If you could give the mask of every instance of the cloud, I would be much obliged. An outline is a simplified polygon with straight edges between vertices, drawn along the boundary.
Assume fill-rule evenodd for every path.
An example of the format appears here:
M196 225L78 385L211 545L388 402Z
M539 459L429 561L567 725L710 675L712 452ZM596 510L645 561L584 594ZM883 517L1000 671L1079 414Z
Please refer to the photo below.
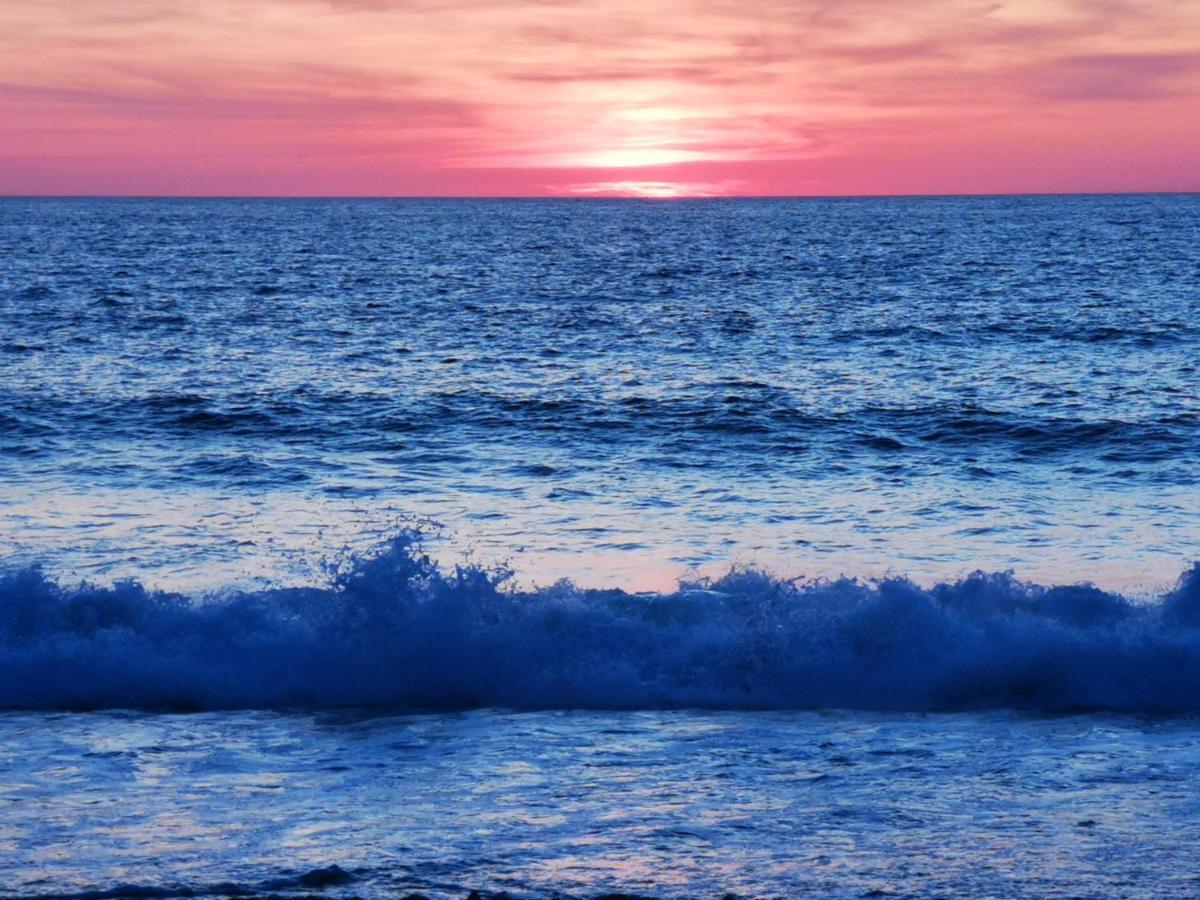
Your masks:
M1183 95L1197 98L1196 80L1200 72L1200 51L1160 53L1112 53L1065 56L1048 62L1035 71L1036 78L1032 86L1035 93L1048 99L1091 102L1111 100L1136 101L1159 99Z
M212 89L203 83L178 82L163 90L137 91L87 87L30 86L0 83L0 100L19 106L53 107L60 114L92 113L107 116L115 123L130 120L201 124L215 120L290 121L310 125L356 122L378 117L412 125L468 127L479 124L474 108L454 101L407 96L359 94L323 95L288 89L260 90L245 94Z

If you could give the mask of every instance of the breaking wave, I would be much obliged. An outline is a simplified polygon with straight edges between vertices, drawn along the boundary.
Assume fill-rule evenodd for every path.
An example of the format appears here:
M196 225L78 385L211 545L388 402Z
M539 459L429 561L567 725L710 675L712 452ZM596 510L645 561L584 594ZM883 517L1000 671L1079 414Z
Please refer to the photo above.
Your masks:
M0 572L0 708L189 710L352 707L402 709L847 708L913 710L1012 708L1057 711L1088 709L1153 712L1200 712L1200 563L1182 575L1175 589L1155 602L1139 603L1092 586L1044 587L1003 574L978 574L925 589L903 578L799 582L745 569L655 595L578 588L566 582L530 591L508 589L504 572L472 567L443 570L421 552L419 533L404 532L374 554L352 559L324 587L277 589L196 597L151 591L132 580L106 586L63 584L35 567Z

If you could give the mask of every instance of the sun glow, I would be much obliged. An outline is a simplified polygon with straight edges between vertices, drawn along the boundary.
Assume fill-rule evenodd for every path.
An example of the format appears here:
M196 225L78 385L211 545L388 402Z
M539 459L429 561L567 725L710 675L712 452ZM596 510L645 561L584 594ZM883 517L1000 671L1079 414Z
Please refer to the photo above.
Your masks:
M708 194L697 194L690 191L688 185L664 181L616 181L577 186L573 192L583 195L610 197L636 197L650 199L671 199L698 196L712 196Z
M594 119L585 126L563 135L565 139L550 155L558 166L587 168L641 168L713 161L722 158L711 127L711 118L720 118L716 111L667 105L650 98L634 98L602 92L588 95L587 100L596 112Z
M705 160L709 157L703 153L666 147L638 147L618 147L593 151L587 151L575 156L572 160L573 164L589 168L634 168L667 165Z
M569 192L580 195L599 197L629 197L647 199L669 199L708 198L728 196L736 193L741 186L741 181L727 181L712 183L695 183L670 181L626 180L574 185Z

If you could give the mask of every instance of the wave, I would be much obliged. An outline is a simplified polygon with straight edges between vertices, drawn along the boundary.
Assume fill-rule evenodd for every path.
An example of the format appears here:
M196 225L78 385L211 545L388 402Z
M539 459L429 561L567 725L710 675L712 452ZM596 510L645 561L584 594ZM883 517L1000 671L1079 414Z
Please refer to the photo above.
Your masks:
M60 583L36 566L0 572L0 708L15 710L143 709L175 711L354 707L422 710L490 707L628 709L672 708L945 710L1007 708L1053 711L1102 710L1167 713L1200 712L1200 562L1184 573L1173 591L1144 604L1090 585L1046 588L1002 574L978 574L925 589L903 578L801 582L738 569L718 579L681 584L676 592L652 595L579 588L567 582L532 590L509 589L505 571L476 567L441 568L421 551L419 532L405 531L371 554L348 559L322 587L237 591L198 597L149 590L135 580L106 585Z
M263 455L317 452L325 459L386 448L397 454L417 453L450 434L462 444L503 441L542 448L569 439L606 457L622 451L672 467L709 467L746 453L793 463L804 457L818 473L832 456L856 458L874 466L955 466L965 459L987 458L994 466L1082 460L1123 481L1162 479L1161 465L1170 463L1172 481L1189 483L1197 477L1192 461L1200 455L1200 414L1190 409L1164 408L1122 417L1107 411L1085 415L1068 407L1010 410L958 402L932 402L906 406L868 404L839 410L811 405L786 389L757 382L718 380L695 384L688 396L665 397L636 393L604 399L570 392L549 396L471 389L447 389L405 397L302 388L265 396L245 391L210 397L184 393L105 397L0 393L0 421L9 440L1 455L39 455L95 440L135 441L144 457L146 443L173 447L166 464L153 460L155 472L172 482L251 485L285 484L296 479L291 471L278 473L262 467L213 468L205 464L175 465L179 453L200 454L245 440L257 441Z

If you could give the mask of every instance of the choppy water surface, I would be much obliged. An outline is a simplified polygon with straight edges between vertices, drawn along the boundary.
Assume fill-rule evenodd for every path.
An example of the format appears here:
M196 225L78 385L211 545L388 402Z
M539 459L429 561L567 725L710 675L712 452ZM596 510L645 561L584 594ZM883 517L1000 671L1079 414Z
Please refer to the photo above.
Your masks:
M0 718L0 895L113 889L129 883L170 895L182 892L403 896L410 891L463 899L469 890L508 891L515 897L590 897L616 890L667 897L772 896L1195 896L1200 887L1195 851L1200 835L1200 732L1194 720L1148 721L1115 717L1024 718L1008 714L920 716L797 713L480 713L386 718L339 715L11 715Z
M1200 331L1200 199L1194 196L673 202L531 201L0 201L0 546L10 562L46 559L58 573L136 577L169 587L214 587L249 578L311 582L310 563L346 545L361 549L403 516L431 517L449 526L444 559L471 547L483 561L508 560L527 581L663 588L693 565L714 572L735 561L756 561L782 574L872 576L895 571L926 582L983 569L1054 583L1091 579L1111 588L1151 590L1167 587L1194 557L1200 530Z

